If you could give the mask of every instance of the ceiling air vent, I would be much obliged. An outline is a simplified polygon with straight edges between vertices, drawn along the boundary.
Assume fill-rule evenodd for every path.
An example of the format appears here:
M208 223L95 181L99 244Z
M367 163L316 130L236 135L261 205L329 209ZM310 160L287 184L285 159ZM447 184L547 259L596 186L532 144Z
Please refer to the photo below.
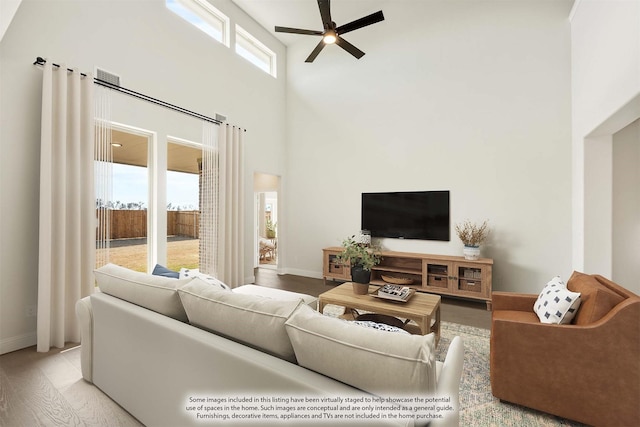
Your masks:
M117 75L104 70L99 68L96 68L96 78L103 81L115 86L120 86L120 76Z

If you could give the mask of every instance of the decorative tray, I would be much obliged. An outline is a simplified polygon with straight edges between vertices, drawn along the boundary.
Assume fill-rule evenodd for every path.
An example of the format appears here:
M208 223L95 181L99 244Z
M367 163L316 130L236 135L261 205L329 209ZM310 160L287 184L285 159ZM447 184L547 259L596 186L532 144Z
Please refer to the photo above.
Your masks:
M388 296L384 294L379 294L379 291L381 288L369 294L373 297L381 299L388 301L405 303L416 293L415 289L410 289L407 294L404 298L394 297Z
M413 283L413 279L406 277L395 276L383 274L382 273L381 277L383 281L388 283L400 285L408 285Z

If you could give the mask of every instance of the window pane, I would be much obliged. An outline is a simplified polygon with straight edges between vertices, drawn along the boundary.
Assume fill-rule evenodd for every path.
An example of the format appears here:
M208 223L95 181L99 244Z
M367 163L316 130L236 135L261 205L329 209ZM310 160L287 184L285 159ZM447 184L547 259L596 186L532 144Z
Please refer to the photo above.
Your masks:
M241 56L246 59L259 68L275 77L276 77L276 55L263 44L241 27L236 24L236 43L235 48L237 53Z
M110 195L108 199L100 199L96 201L98 227L107 231L106 236L108 247L98 247L97 259L103 259L104 252L108 252L108 261L133 270L147 272L147 236L148 180L147 159L148 141L146 137L132 134L114 129L112 133L112 165L107 169L100 167L96 169L111 174ZM108 215L102 215L100 210L108 210ZM97 181L102 178L96 175Z
M167 197L167 268L178 271L182 268L199 268L199 222L200 218L199 203L199 160L202 156L202 149L169 141L168 148Z
M229 22L228 17L204 0L166 0L166 7L178 15L216 40L228 46L228 28Z

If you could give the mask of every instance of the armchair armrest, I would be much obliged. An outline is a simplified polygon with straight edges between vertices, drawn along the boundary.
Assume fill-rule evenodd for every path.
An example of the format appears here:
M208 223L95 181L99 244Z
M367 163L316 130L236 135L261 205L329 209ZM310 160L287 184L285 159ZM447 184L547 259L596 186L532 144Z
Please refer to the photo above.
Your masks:
M527 311L533 312L534 304L538 297L538 295L494 291L492 294L492 301L493 311L502 310Z

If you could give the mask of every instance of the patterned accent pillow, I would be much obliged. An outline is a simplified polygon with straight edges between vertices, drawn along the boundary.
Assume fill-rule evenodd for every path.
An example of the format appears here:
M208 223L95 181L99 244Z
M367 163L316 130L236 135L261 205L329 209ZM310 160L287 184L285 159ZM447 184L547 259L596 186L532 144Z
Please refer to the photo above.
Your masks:
M574 292L568 290L564 281L563 282L558 275L548 282L541 292L534 306L534 310L542 323L551 324L569 324L574 317L581 303L581 294Z
M187 278L193 278L197 277L212 285L216 286L223 290L231 290L231 288L227 285L221 281L214 277L200 272L199 269L193 269L181 268L179 275L180 279Z
M406 330L393 326L375 322L371 321L360 321L356 320L351 322L361 326L375 329L388 332L396 332L400 333L409 334Z

